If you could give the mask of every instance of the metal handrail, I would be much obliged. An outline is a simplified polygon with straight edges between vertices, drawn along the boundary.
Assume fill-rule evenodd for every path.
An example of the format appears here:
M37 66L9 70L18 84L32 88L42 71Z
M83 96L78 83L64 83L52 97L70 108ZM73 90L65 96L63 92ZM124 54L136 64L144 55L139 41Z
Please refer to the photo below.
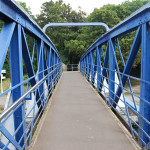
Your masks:
M58 66L52 71L48 74L36 84L27 92L21 97L12 105L7 109L0 115L0 123L4 117L5 118L16 106L17 106L22 102L24 98L30 94L35 88L36 90L36 87L40 85L48 76L54 72L57 68L61 66L61 64Z

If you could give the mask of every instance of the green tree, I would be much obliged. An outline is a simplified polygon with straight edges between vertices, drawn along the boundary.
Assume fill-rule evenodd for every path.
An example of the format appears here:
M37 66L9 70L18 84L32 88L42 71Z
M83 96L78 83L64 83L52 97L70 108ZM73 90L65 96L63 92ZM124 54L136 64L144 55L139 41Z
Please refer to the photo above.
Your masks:
M66 4L61 0L54 2L51 0L51 1L43 3L42 7L40 8L42 9L40 14L38 16L37 14L37 19L36 19L39 25L43 28L47 23L54 22L56 23L61 22L84 22L85 20L85 12L84 12L80 9L79 8L79 12L77 12L71 8L70 4ZM69 51L68 46L66 49L67 41L74 40L75 40L78 35L80 32L78 27L68 27L70 28L62 27L54 27L52 28L48 28L46 32L46 33L50 38L58 49L62 57L63 62L66 63L73 63L71 58L74 56L71 56L72 53L69 54Z
M31 10L31 8L27 6L25 2L22 2L18 1L18 2L29 15L34 19L35 19L35 17L32 13Z
M111 5L113 4L104 5L103 7L94 9L94 11L86 18L86 22L103 22L107 24L110 28L114 27L114 26L126 18L131 14L144 5L150 1L148 0L133 0L132 2L128 1L126 1L119 5ZM81 34L78 35L77 40L82 41L86 41L86 45L83 45L87 48L98 38L103 34L106 32L104 28L100 27L83 27L81 30L80 28ZM136 32L132 32L132 33L126 35L120 38L119 37L119 41L122 52L125 62L127 60L132 43L134 39L135 33ZM133 68L137 68L139 66L140 62L140 56L141 58L140 52L139 52L133 66ZM123 70L123 64L122 64L118 50L116 50L117 59L121 70Z

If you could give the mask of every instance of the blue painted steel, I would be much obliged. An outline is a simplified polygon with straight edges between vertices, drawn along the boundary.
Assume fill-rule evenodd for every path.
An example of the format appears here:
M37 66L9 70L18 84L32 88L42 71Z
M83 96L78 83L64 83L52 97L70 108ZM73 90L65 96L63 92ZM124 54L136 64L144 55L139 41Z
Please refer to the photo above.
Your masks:
M115 79L115 59L113 53L115 52L113 52L115 49L115 41L113 41L113 47L112 49L111 42L110 40L109 43L109 63L110 61L109 66L109 99L110 105L113 105L114 96L115 90L115 81L114 83Z
M142 25L142 37L141 54L141 79L150 82L150 41L149 43L150 37L150 26L146 23ZM143 101L143 99L149 102L150 102L150 84L146 84L142 82L141 83L141 91L140 95L141 99L140 104L140 115L142 115L146 120L140 117L139 123L140 125L146 133L150 136L150 124L146 122L149 121L150 123L150 105ZM147 143L149 142L149 138L140 130L140 135L145 142Z
M22 52L24 61L26 68L29 78L35 75L34 70L32 64L32 60L31 60L28 46L25 35L24 29L22 29ZM30 80L31 85L33 86L37 83L36 82L35 78L34 78Z
M83 62L83 69L84 67L83 74L84 74L86 69L85 68L85 63L84 65L85 59L84 57Z
M0 147L2 150L5 146L0 140ZM10 150L7 148L5 148L5 150Z
M22 57L22 43L21 30L21 26L20 25L16 26L16 27L12 37L10 45L10 57L11 75L11 83L12 87L23 81L23 69L22 62L23 64ZM20 106L14 113L14 121L15 129L16 131L23 120L25 114L23 106ZM23 89L23 84L12 91L12 99L13 103L22 96L24 92ZM16 139L18 143L19 141L22 136L24 132L24 126L22 125L18 132L16 134ZM19 145L23 146L24 142L24 137Z
M95 79L97 68L97 53L95 49L94 54L94 66L93 64L94 68L94 72L93 79L93 83L95 83Z
M46 51L44 51L43 55L43 59L44 63L43 61L44 65L44 71L45 69L44 74L45 77L48 73L48 71L47 68L48 70L47 64L48 66L47 62L48 63L46 59ZM47 52L48 52L48 51L47 50Z
M54 53L52 49L52 68L54 71L55 66ZM52 80L54 84L55 82L54 83L54 78L55 74L54 76L55 73L52 74Z
M88 76L87 73L88 75L88 59L86 55L85 59L85 63L86 67L85 65L86 69L86 75L85 73L87 79Z
M56 56L54 52L54 70L56 67ZM54 73L54 77L56 76L56 70ZM55 82L56 84L56 78L54 78L54 84Z
M47 103L48 99L52 93L55 86L62 73L62 62L59 54L55 46L47 36L37 24L32 19L18 4L12 0L0 0L0 20L4 21L4 24L0 33L0 54L1 52L0 61L0 73L2 69L8 51L9 52L10 64L10 68L11 88L6 91L0 95L0 97L6 95L11 102L11 96L13 105L8 107L0 116L0 130L2 137L6 137L7 141L0 138L0 149L12 149L11 144L17 149L25 149L31 141L33 132L36 125ZM34 40L33 47L32 58L30 55L29 45L27 36L30 37ZM24 69L23 64L23 59L25 65L26 71L29 78L23 81L24 74L23 76ZM10 123L10 119L12 124L14 121L14 133L7 127ZM35 62L37 56L37 68L35 66ZM13 116L14 120L11 119L11 116ZM21 96L23 98L20 103ZM44 85L46 81L47 86ZM35 89L31 91L32 87ZM29 99L28 103L25 102ZM9 92L11 93L9 98ZM30 105L30 107L27 106Z
M50 50L49 61L50 59L49 64L50 69L49 69L51 73L52 69L52 51L50 47ZM51 74L49 80L50 78L50 84L49 85L51 89L52 87L52 76Z
M5 136L8 140L9 139L10 142L19 150L21 149L21 147L16 140L18 139L15 140L5 127L0 123L0 127L1 131Z
M43 55L44 57L43 52L44 44L42 40L40 46L39 58L38 65L38 69L39 75L38 76L38 80L41 80L44 76L44 72L42 72L44 69L44 60ZM40 95L41 95L42 104L44 107L44 95L42 95L42 94L44 90L44 84L41 84L39 88Z
M43 28L44 33L48 27L61 27L59 26L63 27L76 26L81 26L79 27L84 26L102 26L107 30L105 31L109 31L110 30L107 24L100 22L82 22L78 23L80 22L76 23L72 22L73 23L50 23L46 24Z
M0 73L2 70L3 66L6 56L10 42L14 31L15 25L15 23L5 23L3 26L2 30L0 34L0 42L1 40L0 49L1 56L0 59ZM6 44L1 44L4 43Z
M132 136L138 138L142 146L146 149L150 149L150 88L150 71L149 67L150 63L150 43L149 45L150 37L150 3L148 3L130 16L117 25L108 32L98 38L87 50L83 55L80 60L81 68L81 72L85 75L88 80L91 73L91 78L97 80L97 86L92 81L92 83L97 89L105 98L109 104L112 108L114 110L122 117L131 130ZM126 63L124 60L119 43L118 39L122 38L125 35L129 34L133 31L137 31L128 57ZM131 71L137 55L140 49L141 46L141 79L130 75ZM140 97L132 88L131 79L140 82ZM118 58L118 54L119 54L124 68L123 72L119 71ZM96 48L96 54L95 54L97 62L93 63L91 60L91 54L94 53ZM107 47L105 52L103 52L103 48L107 43ZM128 81L129 88L125 88L126 81ZM126 96L126 92L130 94L130 98ZM141 101L139 105L137 105L137 100ZM103 57L101 57L101 50L103 54ZM136 116L136 120L132 116L133 113L135 118ZM85 72L85 67L88 69ZM134 128L137 126L138 130ZM90 60L88 60L90 54ZM93 66L94 68L94 74L93 71ZM86 61L83 60L86 59Z
M53 69L55 69L55 53L53 53L52 57L53 57L52 61L53 59ZM54 71L53 76L53 81L55 85L55 75L56 73Z
M104 78L106 75L107 70L106 69L108 64L109 54L109 44L107 44L106 53L103 66L102 75L100 79L100 92L102 90L102 86L103 84Z
M97 56L97 89L99 92L100 88L100 84L101 72L101 49L97 46L96 50Z
M125 74L129 75L130 73L135 59L141 44L141 31L140 26L137 31L136 37L135 38L133 42L132 49L131 47L130 53L128 59L124 68L123 74ZM115 95L114 101L116 102L112 105L115 107L116 107L116 103L118 103L119 98L122 92L121 86L119 86ZM125 76L124 75L121 79L121 81L124 88L125 82L126 84L127 77Z
M0 14L1 12L0 18L5 21L5 19L6 17L19 24L21 24L21 25L23 28L29 30L26 32L31 32L29 33L33 35L32 36L39 38L37 39L42 39L44 43L48 45L53 49L54 49L56 53L59 58L60 59L61 59L59 54L55 46L51 41L49 38L38 25L25 11L22 7L13 0L1 0L0 3L1 5L0 10Z
M122 63L125 68L125 63L122 55L121 50L120 48L118 38L117 40L117 44L119 52L122 62ZM133 101L134 105L133 109L134 108L137 112L138 111L137 106L135 102L135 98L134 98L133 94L131 94L132 96ZM133 93L132 87L130 81L128 77L128 82L130 89L131 93Z
M84 72L86 73L87 72L86 63L86 58L84 58L84 66L85 64L84 69L85 67Z
M47 69L48 73L50 73L50 68L49 70L50 66L50 56L51 50L49 48L47 51L47 67L48 71ZM50 76L48 79L48 88L50 88ZM49 92L50 94L50 91Z
M112 107L124 120L130 128L132 135L136 137L146 149L150 148L150 107L150 91L149 93L150 85L149 69L150 51L149 53L150 46L149 42L150 38L150 29L149 25L150 19L150 3L149 3L113 28L107 33L98 38L88 49L82 57L80 61L80 69L83 75L85 75L89 81L91 76L91 82L97 89L107 100L110 99L109 103ZM0 19L5 22L0 35L0 50L1 54L0 61L0 71L2 70L8 49L10 46L10 67L12 88L11 88L0 95L0 97L10 92L12 93L12 99L15 104L24 92L24 84L30 82L31 86L26 89L27 92L36 84L42 81L38 86L23 99L22 103L20 103L6 115L4 111L0 116L4 116L4 118L0 120L0 132L7 138L9 142L1 142L0 145L4 149L9 148L10 143L14 145L16 149L26 149L28 141L31 141L33 130L44 109L43 105L47 104L48 97L50 96L62 72L62 61L56 48L49 38L44 33L36 23L12 0L0 0ZM125 63L121 53L121 49L119 45L118 38L137 29L137 32L128 57L126 64ZM137 78L130 75L131 70L137 54L140 48L141 45L141 78ZM13 135L9 133L8 129L5 128L5 124L13 113L14 119L15 131ZM141 88L139 97L132 89L130 79L139 80ZM29 111L25 112L26 105L25 100L34 92L34 105ZM32 58L31 60L27 40L25 34L30 36L34 39L33 52ZM116 54L117 46L124 68L123 74L119 69ZM23 81L23 70L22 57L23 57L29 79ZM37 51L37 72L33 67L34 52ZM139 106L136 106L135 97L140 99L140 112L139 110ZM26 122L30 114L33 115L30 123L26 126ZM126 97L125 92L131 93L132 101ZM137 121L132 118L129 112L129 110L137 117ZM107 44L106 52L104 57L103 46ZM128 79L129 89L125 89L125 84ZM45 97L45 87L48 90L48 95ZM122 102L125 106L123 109L118 102ZM44 87L45 80L48 86ZM50 74L48 77L44 78L49 72ZM103 58L101 58L101 51L103 54ZM138 132L134 127L135 125L138 129ZM119 78L117 83L115 78ZM93 82L97 80L97 85ZM38 110L34 109L38 106ZM100 64L103 63L103 66Z
M90 63L91 77L91 83L94 83L94 52L90 52Z
M90 68L90 64L89 66L90 62L89 59L89 55L86 56L87 60L87 76L86 76L89 81Z

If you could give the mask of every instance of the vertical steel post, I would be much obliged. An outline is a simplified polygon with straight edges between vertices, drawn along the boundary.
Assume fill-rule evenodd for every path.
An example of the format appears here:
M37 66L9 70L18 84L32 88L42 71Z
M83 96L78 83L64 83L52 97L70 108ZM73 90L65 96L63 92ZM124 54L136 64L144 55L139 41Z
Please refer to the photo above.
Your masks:
M38 57L37 55L38 61L38 71L39 75L38 73L38 79L41 80L44 76L44 71L43 73L44 67L44 63L43 52L44 44L42 40L39 45L39 42L37 45L37 53ZM41 97L42 101L42 105L44 106L44 101L43 103L44 97L44 93L43 95L44 90L44 84L42 83L39 87L40 95L42 95Z
M56 53L54 51L54 68L53 69L57 68L56 67ZM56 71L54 71L54 85L56 84ZM56 86L54 86L54 87L55 87Z
M86 77L86 57L84 57L84 74Z
M54 59L54 51L52 51L52 70L54 70L54 64L55 66ZM52 76L52 91L54 87L54 76L55 78L54 74L55 75L53 71Z
M49 74L50 72L50 58L49 60L50 56L50 51L52 50L48 49L47 52L47 66L48 70L47 70ZM48 90L50 94L50 76L48 79Z
M150 40L150 26L146 23L142 25L142 36L141 53L141 78L142 80L150 82ZM145 83L141 81L140 98L141 96L140 105L140 117L139 122L140 125L146 133L150 136L150 126L142 117L143 117L150 122L150 105L144 101L148 101L150 104L150 84L146 83ZM150 142L149 141L149 138L140 130L139 134L142 140L146 143Z
M82 74L82 69L81 66L82 68L82 63L80 59L80 71Z
M97 89L99 92L100 85L101 71L101 50L97 45L96 49L97 57Z
M11 79L11 83L12 87L22 82L23 80L23 69L22 52L22 40L21 31L21 27L19 24L15 29L10 45L10 61ZM25 130L25 122L20 126L24 118L25 113L25 109L23 105L21 105L14 113L14 122L15 130L17 130L19 126L19 129L16 134L15 137L17 142L19 142ZM13 103L20 98L23 94L23 85L21 85L13 90L12 91L12 99ZM20 144L21 148L24 144L24 136Z
M57 78L56 79L56 84L58 80L58 67L56 70L56 74ZM58 65L58 58L56 54L56 68Z
M109 40L109 102L111 106L113 103L114 98L115 86L115 59L113 53L116 53L112 51L114 50L115 51L115 41L113 41L113 46L114 48L112 48L111 43Z
M82 60L82 73L84 76L84 57Z
M84 61L84 57L82 60L82 67L83 75L85 75L84 69L85 71L84 65L85 67Z
M83 58L81 61L81 68L82 76L84 72L82 71L84 70L83 67Z
M93 82L94 84L96 80L97 82L97 78L95 81L95 79L97 72L97 51L95 51L95 54L94 59L95 57L94 62L94 75Z
M50 54L50 49L48 49L47 52L47 68L49 70L47 70L49 74L50 70L50 58L49 60Z
M106 69L108 65L109 53L109 43L107 43L106 53L105 56L104 60L103 69L101 74L100 85L100 89L99 87L100 92L101 92L103 85L105 75L106 77L107 70L108 69Z
M89 65L89 55L86 56L87 60L87 76L86 77L89 81L89 75L90 77L89 72L90 74Z
M50 54L48 60L49 58L49 62L50 70L49 69L50 73L52 70L52 49L50 47ZM50 86L49 89L50 87L50 92L52 92L52 73L49 78L50 79L49 83L50 81Z
M85 64L86 70L85 68L86 72L85 70L86 74L85 72L85 77L87 77L87 56L85 56Z
M90 54L90 58L91 62L90 60L91 70L91 82L93 85L94 80L93 82L94 78L94 54L91 50Z

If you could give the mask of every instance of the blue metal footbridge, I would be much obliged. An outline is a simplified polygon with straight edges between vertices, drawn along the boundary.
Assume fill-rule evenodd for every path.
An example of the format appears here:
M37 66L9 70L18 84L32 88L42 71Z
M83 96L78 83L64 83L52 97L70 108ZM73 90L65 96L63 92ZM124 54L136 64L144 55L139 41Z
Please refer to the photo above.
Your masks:
M9 89L0 94L0 101L5 95L7 104L4 110L0 115L0 148L5 150L22 149L26 149L30 145L39 121L48 104L56 86L63 73L62 62L60 55L57 49L50 39L45 33L32 18L13 0L0 0L0 19L3 25L0 34L0 72L1 72L5 63L6 57L9 57L9 61L10 77L11 81ZM128 130L133 138L141 148L150 149L150 2L117 25L111 29L106 26L107 32L99 37L87 50L80 59L79 65L81 74L87 79L94 88L97 93L103 98L110 110L121 120ZM119 39L128 34L135 32L135 35L126 63L123 57L119 42ZM140 78L131 75L134 62L139 52L141 55ZM139 83L139 93L135 92L131 82L134 80ZM29 49L28 36L33 40L32 54ZM124 69L120 71L118 63L121 59ZM33 64L35 59L37 63L36 69ZM24 79L24 71L27 75L27 79ZM58 24L51 24L51 26L58 26ZM67 77L64 82L67 86ZM85 100L84 93L80 92ZM75 75L72 80L76 80ZM68 80L71 78L69 75ZM89 137L91 140L93 137ZM120 60L118 60L118 55Z

